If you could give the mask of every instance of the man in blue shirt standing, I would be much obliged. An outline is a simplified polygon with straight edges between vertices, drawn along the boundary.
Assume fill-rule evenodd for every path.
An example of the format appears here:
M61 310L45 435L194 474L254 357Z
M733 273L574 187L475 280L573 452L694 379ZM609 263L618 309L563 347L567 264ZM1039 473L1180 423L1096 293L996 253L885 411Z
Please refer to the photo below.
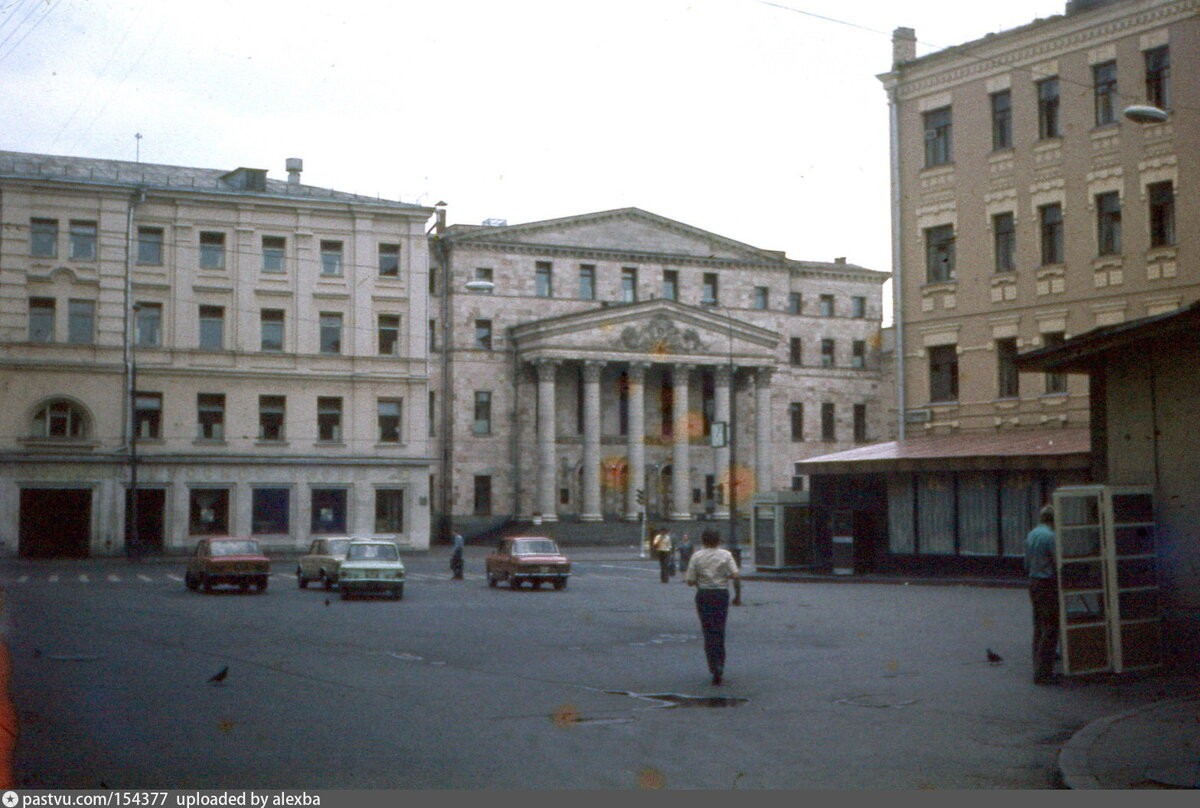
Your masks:
M1029 580L1033 625L1033 637L1032 646L1035 684L1052 684L1056 682L1053 672L1059 632L1058 613L1058 587L1055 550L1054 511L1052 506L1047 505L1039 512L1039 524L1030 531L1025 542L1025 565Z

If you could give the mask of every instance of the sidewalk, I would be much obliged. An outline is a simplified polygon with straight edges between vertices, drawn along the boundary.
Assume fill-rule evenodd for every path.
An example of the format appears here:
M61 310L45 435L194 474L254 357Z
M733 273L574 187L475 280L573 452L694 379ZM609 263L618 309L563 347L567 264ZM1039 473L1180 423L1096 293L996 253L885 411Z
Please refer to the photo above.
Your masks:
M1200 695L1166 700L1095 720L1077 732L1060 750L1059 767L1065 786L1074 789L1200 789Z

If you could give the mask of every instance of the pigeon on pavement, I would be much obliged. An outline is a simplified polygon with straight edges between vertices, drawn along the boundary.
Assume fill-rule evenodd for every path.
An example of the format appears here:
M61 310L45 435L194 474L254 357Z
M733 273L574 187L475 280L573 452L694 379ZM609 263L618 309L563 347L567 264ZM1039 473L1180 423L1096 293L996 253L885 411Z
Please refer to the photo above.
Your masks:
M1003 658L999 655L995 653L991 648L986 649L988 662L994 666L1003 662Z
M211 684L222 684L227 677L229 670L228 666L225 666L207 681Z

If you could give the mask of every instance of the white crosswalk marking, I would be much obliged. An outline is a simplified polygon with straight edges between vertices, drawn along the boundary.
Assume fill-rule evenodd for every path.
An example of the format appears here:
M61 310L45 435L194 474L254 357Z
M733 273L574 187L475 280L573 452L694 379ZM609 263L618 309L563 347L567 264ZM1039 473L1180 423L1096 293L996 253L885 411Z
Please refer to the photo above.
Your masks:
M149 583L153 582L153 579L143 574L138 574L138 577L141 581Z
M110 582L120 582L121 578L114 574L109 574L106 579Z
M28 580L29 576L27 575L21 575L17 580L18 583L24 583Z
M88 583L90 579L87 574L81 574L77 577L81 583Z
M168 574L167 577L176 582L180 582L183 581L183 577L173 574Z
M56 573L49 576L48 581L50 583L56 583L59 581L59 577Z

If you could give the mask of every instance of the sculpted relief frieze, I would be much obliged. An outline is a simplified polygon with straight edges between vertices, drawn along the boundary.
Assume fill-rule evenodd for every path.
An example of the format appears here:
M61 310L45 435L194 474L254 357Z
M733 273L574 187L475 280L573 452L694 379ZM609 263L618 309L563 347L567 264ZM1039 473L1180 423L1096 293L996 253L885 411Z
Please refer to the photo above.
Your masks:
M680 329L667 315L658 314L643 324L624 328L616 340L617 345L628 350L646 353L673 353L686 354L698 352L702 345L699 335L695 329Z

